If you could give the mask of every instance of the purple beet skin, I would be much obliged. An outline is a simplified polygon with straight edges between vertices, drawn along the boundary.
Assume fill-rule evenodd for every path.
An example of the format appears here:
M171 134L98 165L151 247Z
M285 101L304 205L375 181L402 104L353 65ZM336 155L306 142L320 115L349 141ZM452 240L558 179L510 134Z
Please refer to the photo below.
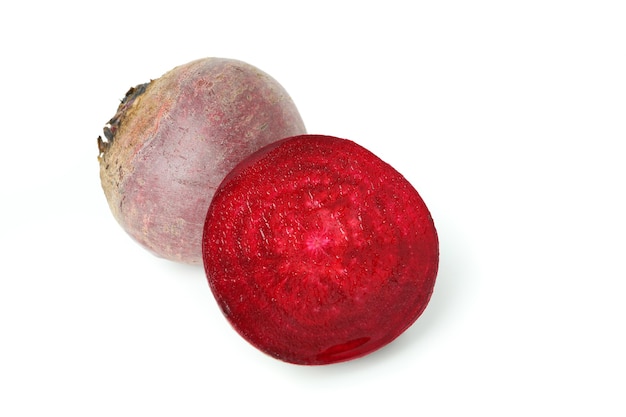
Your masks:
M158 256L179 262L200 264L202 260L201 244L204 219L215 189L234 166L259 148L286 137L305 133L304 124L293 102L283 87L267 74L246 63L229 59L205 58L177 67L157 79L131 89L120 105L116 114L104 128L104 138L98 138L101 182L112 213L123 228L137 241Z

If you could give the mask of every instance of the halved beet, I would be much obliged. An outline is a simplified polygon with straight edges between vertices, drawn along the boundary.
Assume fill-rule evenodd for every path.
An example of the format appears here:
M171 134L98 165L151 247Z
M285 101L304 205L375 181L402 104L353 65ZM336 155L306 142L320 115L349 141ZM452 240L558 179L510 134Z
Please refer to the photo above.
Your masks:
M252 344L269 355L287 362L309 365L326 364L344 361L365 355L389 343L406 330L423 313L432 293L438 268L438 237L429 211L418 193L401 174L366 149L351 141L328 136L304 135L282 140L261 149L235 167L218 188L208 211L203 233L203 258L208 281L219 306L234 328Z

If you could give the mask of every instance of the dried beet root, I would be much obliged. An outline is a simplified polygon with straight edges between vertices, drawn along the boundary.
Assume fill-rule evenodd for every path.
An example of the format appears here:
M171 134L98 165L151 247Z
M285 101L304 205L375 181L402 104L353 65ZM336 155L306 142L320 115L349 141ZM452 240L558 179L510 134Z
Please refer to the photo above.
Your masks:
M238 165L226 178L216 192L207 214L203 238L203 252L205 269L211 289L223 313L238 332L260 350L283 361L307 365L329 364L363 356L389 343L406 330L424 310L432 293L438 268L438 238L430 213L418 193L404 177L369 151L351 141L328 136L302 135L277 142L257 152Z
M98 138L101 183L113 214L125 230L136 240L157 255L171 260L189 263L201 263L201 242L204 219L214 191L229 171L239 162L258 149L274 141L305 132L304 124L292 100L278 82L257 68L240 61L217 58L205 58L177 67L155 80L131 89L120 105L116 114L104 128L104 138Z

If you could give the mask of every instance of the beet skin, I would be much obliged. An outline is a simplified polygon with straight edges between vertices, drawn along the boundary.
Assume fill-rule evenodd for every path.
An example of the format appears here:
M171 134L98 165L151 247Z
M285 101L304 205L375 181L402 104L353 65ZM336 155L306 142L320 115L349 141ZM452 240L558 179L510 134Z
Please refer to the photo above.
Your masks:
M117 113L104 128L104 139L98 138L101 183L114 217L133 238L158 256L186 263L202 263L201 246L203 224L213 193L229 171L239 162L261 147L280 139L305 133L304 124L292 100L278 82L257 68L240 61L217 58L205 58L177 67L155 80L131 89L120 105Z
M391 342L408 328L426 308L433 290L438 269L439 249L437 234L429 211L418 193L404 177L369 151L351 141L327 136L303 135L280 141L265 147L242 162L228 175L215 194L207 215L203 238L204 266L210 286L223 313L238 332L257 348L278 359L295 364L316 365L345 361L368 354Z

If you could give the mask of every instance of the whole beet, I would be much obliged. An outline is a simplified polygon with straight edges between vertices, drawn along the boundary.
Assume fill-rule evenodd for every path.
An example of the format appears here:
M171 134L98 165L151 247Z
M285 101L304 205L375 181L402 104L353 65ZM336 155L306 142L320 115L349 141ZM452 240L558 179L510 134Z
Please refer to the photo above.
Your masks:
M175 68L157 79L130 89L114 116L104 128L104 138L98 138L101 183L113 215L130 236L158 256L183 263L200 264L202 260L202 233L205 216L215 190L230 170L239 162L263 146L286 137L305 133L305 127L295 105L285 90L277 81L255 67L240 61L220 58L204 58Z

